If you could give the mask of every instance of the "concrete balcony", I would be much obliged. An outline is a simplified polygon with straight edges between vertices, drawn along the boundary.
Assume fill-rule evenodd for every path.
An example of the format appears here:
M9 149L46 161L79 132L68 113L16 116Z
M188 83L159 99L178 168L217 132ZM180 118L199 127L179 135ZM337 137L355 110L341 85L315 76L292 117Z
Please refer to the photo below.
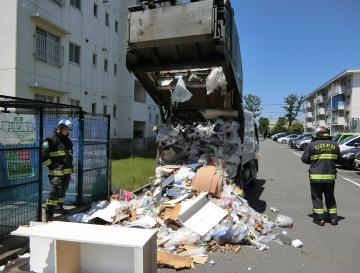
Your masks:
M319 107L318 109L317 107L317 111L316 114L319 115L325 115L325 108L323 107Z
M313 116L312 112L306 112L306 118L312 118Z
M344 126L346 125L345 118L346 117L340 116L333 118L333 124L336 125Z
M322 96L318 96L316 99L316 103L319 104L324 103L325 99L324 101L324 96L320 95Z
M345 88L339 85L335 85L337 86L334 86L330 92L331 95L334 96L341 94L344 94Z
M306 107L307 109L312 108L312 104L311 101L306 101Z

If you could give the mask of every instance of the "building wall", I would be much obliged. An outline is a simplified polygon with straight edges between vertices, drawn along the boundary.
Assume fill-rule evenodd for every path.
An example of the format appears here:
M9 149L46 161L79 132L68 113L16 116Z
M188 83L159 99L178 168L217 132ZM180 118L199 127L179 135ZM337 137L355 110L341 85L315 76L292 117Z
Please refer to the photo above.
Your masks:
M16 95L15 94L15 89L16 87L15 82L16 52L16 39L17 17L17 1L2 1L1 4L0 11L1 28L0 43L0 94L12 96Z
M353 74L352 85L351 99L350 108L350 113L351 117L356 118L360 118L360 73L358 74Z
M81 10L71 6L69 0L64 1L65 5L62 7L56 4L51 0L20 0L18 1L0 1L0 26L6 33L1 39L0 48L3 55L0 60L0 94L5 94L34 99L35 93L58 97L60 103L70 104L73 99L78 100L85 111L92 112L92 104L96 103L96 113L103 113L104 106L107 105L107 114L111 114L111 138L115 139L119 138L124 139L133 138L133 122L137 120L145 121L148 128L153 125L147 123L149 106L151 111L155 105L149 96L143 106L134 101L134 77L126 70L126 49L128 6L135 4L136 0L111 0L107 1L97 0L81 0ZM34 58L35 46L35 35L37 26L51 34L58 36L63 50L62 66L57 66ZM80 65L69 61L69 42L80 46ZM144 137L153 137L153 132L147 129ZM105 25L105 12L109 14L109 26ZM108 59L108 72L104 71L104 59ZM97 65L93 65L93 54L97 54ZM94 16L94 3L98 7L97 16ZM115 20L118 20L118 32L115 32ZM114 74L114 64L117 64L117 75ZM116 109L116 116L114 116L114 105Z
M330 126L330 119L333 118L333 133L350 130L352 120L356 119L360 119L360 73L354 72L351 74L343 77L334 82L334 86L340 85L342 97L340 102L338 100L340 95L332 97L333 108L331 108L331 102L330 97L334 87L332 83L329 86L317 91L317 93L307 97L306 99L305 106L306 110L305 115L306 123L305 121L306 131L311 131L318 126ZM324 102L323 104L316 103L322 94L324 94L323 98ZM333 111L331 116L328 111L329 109L339 109ZM315 113L324 113L324 110L326 115L318 115ZM324 117L325 116L325 123L324 121Z

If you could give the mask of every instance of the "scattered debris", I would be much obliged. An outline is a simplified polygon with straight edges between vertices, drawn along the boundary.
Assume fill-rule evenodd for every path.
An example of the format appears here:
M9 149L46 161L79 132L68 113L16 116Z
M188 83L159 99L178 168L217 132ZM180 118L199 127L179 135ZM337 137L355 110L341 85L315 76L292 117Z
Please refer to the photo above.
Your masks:
M290 217L283 215L282 216L281 214L277 216L275 220L275 224L279 227L283 227L288 228L293 226L293 219Z
M294 239L296 240L293 240L291 245L296 248L300 248L303 247L303 242L298 239Z
M169 252L157 251L157 264L161 266L167 266L176 269L180 269L191 268L191 267L193 260L192 258L183 257L183 256L170 253Z
M278 237L283 244L290 245L292 244L292 239L291 239L286 231L282 231L278 236Z
M108 224L115 224L127 227L157 228L158 264L162 266L168 266L176 269L187 268L194 268L194 264L215 264L215 259L208 260L208 253L218 251L239 253L242 244L250 245L261 251L269 249L269 245L272 241L282 245L300 244L296 240L292 241L286 232L274 231L277 227L293 227L293 219L283 215L277 215L275 222L271 221L269 217L254 210L243 197L244 191L234 183L241 155L240 138L238 133L239 123L235 121L225 121L220 120L188 124L164 125L157 129L158 157L158 162L151 188L138 195L122 190L114 191L109 202L96 202L87 213L72 216L69 220L83 220L86 224L100 218ZM278 208L272 207L270 211L279 212Z
M26 259L31 257L30 253L26 253L22 255L18 255L19 258L22 259Z

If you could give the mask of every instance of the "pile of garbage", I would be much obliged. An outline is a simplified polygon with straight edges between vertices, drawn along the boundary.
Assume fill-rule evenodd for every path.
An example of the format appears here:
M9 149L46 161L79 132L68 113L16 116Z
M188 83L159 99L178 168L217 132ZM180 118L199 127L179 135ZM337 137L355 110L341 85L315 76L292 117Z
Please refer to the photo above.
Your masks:
M247 200L242 197L242 190L234 183L241 154L240 139L238 133L239 123L235 121L228 121L218 120L188 124L181 124L164 126L158 129L157 139L159 152L158 165L150 188L138 195L124 190L115 190L109 201L102 201L94 204L88 212L70 216L67 220L77 222L112 224L127 227L145 228L149 229L156 228L158 232L158 264L172 267L177 269L194 267L194 264L214 263L214 260L208 261L208 253L219 250L239 252L241 245L250 245L262 251L269 249L268 245L271 241L301 247L302 241L291 240L287 233L275 233L278 227L288 228L293 226L293 220L289 217L278 214L275 220L271 221L266 215L259 213L249 206ZM278 211L275 207L273 211Z

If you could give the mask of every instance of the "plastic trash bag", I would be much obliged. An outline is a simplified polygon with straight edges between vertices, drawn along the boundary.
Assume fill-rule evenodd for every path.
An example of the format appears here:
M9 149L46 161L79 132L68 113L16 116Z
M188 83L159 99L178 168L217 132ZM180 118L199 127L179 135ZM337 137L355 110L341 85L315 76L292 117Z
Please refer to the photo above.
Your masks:
M231 242L235 244L237 244L244 240L247 236L248 231L248 227L243 223L237 223L239 224L235 224L232 229L232 235Z
M233 232L231 226L227 224L221 223L216 230L214 235L214 239L218 242L219 245L224 245L230 242L231 242L232 236L233 236Z
M171 99L172 103L181 102L185 102L191 99L192 95L187 89L185 85L185 83L182 78L182 76L181 75L178 79L176 86L173 92L172 91Z
M279 227L292 227L293 225L293 219L290 217L283 215L279 214L276 218L275 220L275 224Z
M206 79L206 83L207 95L208 95L214 92L214 90L218 89L220 86L222 89L226 89L227 82L224 74L222 66L217 68L214 68L211 72L207 77Z
M185 244L193 244L199 241L200 239L200 235L197 234L189 229L190 228L183 227L178 230L170 235L170 239L163 245L167 248L168 248Z

